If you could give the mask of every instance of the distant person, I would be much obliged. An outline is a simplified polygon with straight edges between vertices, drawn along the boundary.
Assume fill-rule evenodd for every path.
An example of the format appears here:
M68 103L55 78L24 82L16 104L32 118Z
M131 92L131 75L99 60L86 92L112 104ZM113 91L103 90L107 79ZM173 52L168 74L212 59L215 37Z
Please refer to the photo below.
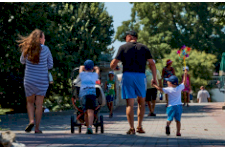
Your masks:
M154 114L156 100L157 96L157 89L151 85L151 81L153 77L153 75L151 69L148 68L150 67L147 67L145 72L147 81L147 88L146 99L146 103L147 103L149 108L149 112L148 116L156 116L155 112ZM158 83L160 87L162 87L161 76L160 72L157 69L157 83ZM155 64L155 60L153 60L154 62Z
M163 68L162 73L163 83L163 87L167 87L168 85L167 86L167 81L164 79L171 77L169 76L175 75L175 71L173 67L171 67L173 62L173 60L172 62L169 58L166 63L166 66ZM168 96L169 95L165 94L166 102L166 108L168 105Z
M96 93L96 89L95 87L96 81L100 80L98 79L100 71L99 67L95 66L94 67L94 62L91 60L86 60L84 63L84 65L81 65L79 71L79 75L81 82L80 88L79 95L82 105L83 110L85 114L84 116L87 127L87 131L86 134L93 134L92 127L94 119L94 111L98 109L100 107L98 103L97 104Z
M158 86L153 84L154 88L155 87L162 92L163 92L166 94L168 94L168 101L167 114L168 118L167 119L166 134L169 135L170 135L170 127L169 127L174 117L176 121L177 132L176 135L179 136L181 136L180 130L181 126L181 121L180 123L182 112L182 107L181 96L181 92L185 87L186 82L187 78L187 70L184 71L184 75L183 84L182 82L179 86L178 83L178 78L174 75L170 77L165 79L167 81L168 87L164 88L162 88Z
M109 118L112 118L113 116L113 103L116 93L116 83L114 79L114 72L112 71L111 70L108 74L109 80L106 81L105 85L106 95L107 105L110 112L109 114Z
M189 104L188 104L190 100L191 85L191 78L190 74L187 74L187 79L186 83L185 88L182 92L183 92L184 102L183 106L185 106L187 103L187 107L189 107ZM189 71L189 67L187 66L185 67L183 67L183 72L186 68L187 71ZM184 77L184 73L182 76L182 80Z
M48 71L49 69L53 68L53 60L51 52L48 47L44 45L45 43L45 37L44 32L38 29L36 29L27 37L22 37L21 35L21 40L17 41L20 43L19 46L21 48L22 54L20 58L20 62L23 64L26 64L24 80L24 84L25 92L27 99L27 108L29 119L29 123L25 130L26 132L30 132L32 129L34 125L34 110L35 112L35 133L42 133L42 132L39 128L40 120L41 122L43 100L47 90L49 86L49 82Z
M201 86L199 92L198 90L197 101L199 103L211 102L210 96L208 91L206 90L205 90L204 86Z
M152 56L149 49L144 45L140 43L137 42L138 34L134 31L127 31L126 34L126 40L127 44L121 45L115 58L111 61L110 66L114 71L118 66L117 64L121 61L123 65L123 74L121 84L122 82L122 99L126 99L127 106L126 107L126 112L128 123L129 121L130 128L127 132L127 134L135 134L134 121L134 102L135 98L137 98L138 104L138 110L137 112L138 116L138 120L137 131L135 132L141 133L145 133L145 132L142 127L142 121L144 116L145 110L146 85L146 78L145 74L146 62L147 60L149 63L148 67L152 67L151 68L153 75L152 83L157 83L156 76L156 69L155 64L153 61Z

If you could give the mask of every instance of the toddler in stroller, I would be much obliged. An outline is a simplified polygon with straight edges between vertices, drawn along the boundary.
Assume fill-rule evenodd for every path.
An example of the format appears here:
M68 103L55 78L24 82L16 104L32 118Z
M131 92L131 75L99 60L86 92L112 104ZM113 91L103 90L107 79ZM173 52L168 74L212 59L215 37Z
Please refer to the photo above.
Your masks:
M77 111L77 116L76 120L80 122L81 124L76 123L78 122L74 122L74 118L72 115L71 120L71 131L73 134L74 130L74 126L79 126L79 132L81 132L81 125L84 124L87 126L87 134L93 134L92 127L93 123L96 128L96 133L98 129L98 126L101 126L101 131L103 134L103 116L100 116L100 123L98 123L98 113L100 109L100 107L104 105L105 103L105 98L104 93L100 86L95 84L98 79L98 76L100 71L98 67L94 65L93 61L89 60L85 60L84 66L80 66L79 71L79 75L73 82L73 90L72 88L73 93L72 102L74 106ZM79 103L76 102L80 102L80 107L78 105Z

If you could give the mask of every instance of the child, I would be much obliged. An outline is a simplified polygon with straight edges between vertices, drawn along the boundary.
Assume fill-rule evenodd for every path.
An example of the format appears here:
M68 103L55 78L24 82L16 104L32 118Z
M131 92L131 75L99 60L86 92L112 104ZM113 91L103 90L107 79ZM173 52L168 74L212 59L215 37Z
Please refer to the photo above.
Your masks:
M167 113L168 117L167 119L166 134L169 135L170 133L170 127L169 127L174 117L176 119L177 131L177 136L181 136L180 129L181 125L180 121L182 112L181 92L185 87L187 76L187 71L185 68L183 83L179 85L178 84L178 78L174 75L166 79L168 86L169 87L163 88L162 88L154 84L152 85L155 87L162 92L163 92L166 94L168 94L168 102Z
M116 92L116 82L112 79L114 78L114 74L113 71L111 71L108 73L109 79L110 80L106 81L105 85L106 95L107 105L109 109L110 112L109 117L110 118L114 117L113 116L113 112L112 114L113 110L113 102Z
M95 110L99 107L96 102L96 90L95 86L96 82L98 79L99 71L100 71L98 67L96 65L94 68L94 64L92 60L86 60L84 64L84 66L80 66L79 73L80 73L79 76L81 80L81 83L79 95L83 108L85 115L85 120L87 127L87 134L93 134L92 128L94 117L94 110ZM96 70L95 71L95 72L92 71Z
M190 105L188 104L190 99L191 85L191 78L189 74L187 74L187 81L185 87L185 89L183 91L184 103L183 105L184 107L187 102L187 107ZM183 67L183 72L186 68L188 72L189 70L188 66L185 67ZM184 76L185 75L182 75L182 80Z

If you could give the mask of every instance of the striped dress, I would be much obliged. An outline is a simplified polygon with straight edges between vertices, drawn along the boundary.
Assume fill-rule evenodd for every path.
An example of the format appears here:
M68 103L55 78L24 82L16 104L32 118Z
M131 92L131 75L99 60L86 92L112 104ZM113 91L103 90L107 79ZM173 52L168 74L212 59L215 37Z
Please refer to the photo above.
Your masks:
M44 45L41 45L42 49L40 53L40 59L38 64L34 64L28 60L29 59L23 57L23 53L20 58L20 62L23 64L26 64L24 80L24 85L26 97L32 96L33 94L43 96L45 96L47 90L49 85L48 70L49 68L50 70L53 66L53 60L52 55L48 47Z

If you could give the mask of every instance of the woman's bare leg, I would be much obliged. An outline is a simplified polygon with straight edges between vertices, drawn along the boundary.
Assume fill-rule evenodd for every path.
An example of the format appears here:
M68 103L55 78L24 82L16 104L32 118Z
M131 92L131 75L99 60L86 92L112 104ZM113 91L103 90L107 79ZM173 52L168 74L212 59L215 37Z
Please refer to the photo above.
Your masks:
M41 119L43 111L42 109L43 105L44 96L36 96L35 105L36 103L35 117L36 123L35 127L35 131L39 131L39 126Z
M34 105L35 99L35 95L33 95L28 97L27 98L27 109L29 120L29 124L34 123L34 109L35 111Z

